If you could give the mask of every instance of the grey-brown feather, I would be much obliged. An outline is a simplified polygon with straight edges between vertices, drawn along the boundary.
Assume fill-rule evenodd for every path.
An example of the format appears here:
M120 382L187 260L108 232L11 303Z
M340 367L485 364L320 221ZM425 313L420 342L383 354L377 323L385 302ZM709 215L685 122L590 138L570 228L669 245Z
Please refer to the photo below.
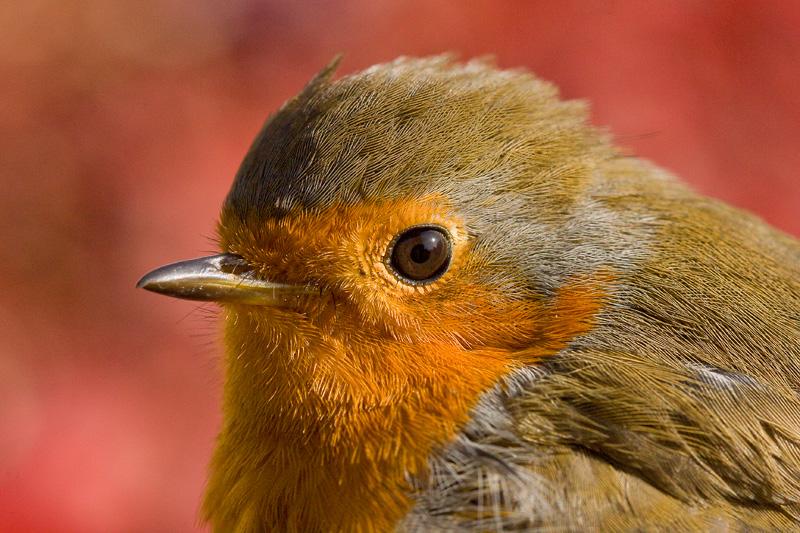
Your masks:
M464 433L431 461L431 476L417 481L416 504L400 525L399 531L786 531L798 528L798 502L800 437L797 424L800 403L795 393L783 394L743 376L726 373L723 384L716 369L666 366L634 355L586 352L563 354L542 372L521 371L511 379L517 382L486 393Z

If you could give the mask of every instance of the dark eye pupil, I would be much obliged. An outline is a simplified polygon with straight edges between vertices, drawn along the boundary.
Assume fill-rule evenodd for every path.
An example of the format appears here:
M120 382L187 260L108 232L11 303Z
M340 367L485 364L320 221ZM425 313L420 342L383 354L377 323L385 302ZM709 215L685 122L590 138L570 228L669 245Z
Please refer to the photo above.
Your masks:
M400 278L409 283L416 284L425 284L437 280L449 267L451 253L450 242L442 228L427 226L418 226L407 229L396 237L393 244L389 264L391 268Z
M416 244L412 249L410 253L410 257L414 262L419 264L423 263L428 260L431 254L425 247L425 245L421 244Z

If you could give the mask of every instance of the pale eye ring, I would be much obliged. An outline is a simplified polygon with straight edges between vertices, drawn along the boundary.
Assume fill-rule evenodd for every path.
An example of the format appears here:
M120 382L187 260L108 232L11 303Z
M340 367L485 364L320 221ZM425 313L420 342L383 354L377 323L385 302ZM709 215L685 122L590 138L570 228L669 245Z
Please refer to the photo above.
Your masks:
M452 244L450 236L446 229L440 226L431 224L423 224L409 227L397 234L392 240L386 252L384 260L390 271L402 281L412 285L423 285L431 283L440 278L447 270L450 264L452 255Z

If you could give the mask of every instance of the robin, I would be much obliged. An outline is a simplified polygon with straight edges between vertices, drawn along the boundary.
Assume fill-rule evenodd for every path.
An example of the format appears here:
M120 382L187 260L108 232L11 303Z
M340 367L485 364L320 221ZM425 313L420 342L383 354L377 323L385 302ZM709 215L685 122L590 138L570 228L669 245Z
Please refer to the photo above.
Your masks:
M224 416L201 513L216 531L756 531L800 530L800 243L745 212L694 193L648 162L621 154L605 136L586 124L584 104L559 100L556 88L522 71L501 71L484 61L458 63L439 57L396 60L332 82L336 59L267 121L247 154L224 203L218 227L220 255L180 262L148 273L138 286L170 296L221 303L225 325Z

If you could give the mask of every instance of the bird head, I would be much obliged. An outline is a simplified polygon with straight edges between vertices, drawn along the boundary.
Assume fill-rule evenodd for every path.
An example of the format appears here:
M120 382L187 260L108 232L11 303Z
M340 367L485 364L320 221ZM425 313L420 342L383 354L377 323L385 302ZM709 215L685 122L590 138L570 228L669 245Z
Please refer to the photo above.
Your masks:
M402 59L333 81L336 59L266 122L246 156L225 201L218 226L220 255L166 266L143 278L139 286L173 296L222 303L226 346L223 424L205 508L208 518L224 529L251 513L286 528L325 515L331 522L386 527L408 504L406 493L408 475L424 475L427 459L462 427L481 394L497 386L516 368L538 364L585 334L601 319L602 309L613 296L617 274L647 251L645 227L632 231L631 213L614 205L614 197L628 186L623 178L610 186L606 172L620 157L603 136L585 124L584 104L560 101L555 88L523 71L498 71L485 60L459 64L442 58Z

